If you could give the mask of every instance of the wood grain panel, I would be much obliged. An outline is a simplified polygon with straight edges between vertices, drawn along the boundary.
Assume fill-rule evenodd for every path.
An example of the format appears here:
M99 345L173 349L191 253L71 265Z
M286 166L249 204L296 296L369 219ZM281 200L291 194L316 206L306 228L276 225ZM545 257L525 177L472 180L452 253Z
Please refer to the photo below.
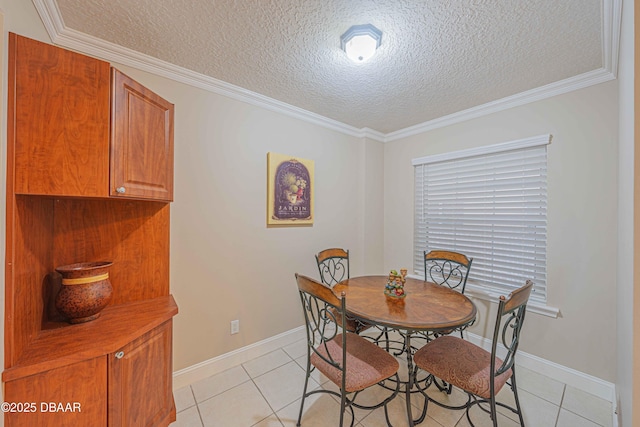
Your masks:
M161 421L166 420L173 404L172 387L172 361L171 357L172 339L171 320L120 349L123 354L121 358L117 358L114 354L109 355L109 427L159 426Z
M640 239L640 7L637 2L633 2L634 14L634 134L634 146L633 150L634 156L634 175L633 240L633 289L632 293L633 297L633 341L630 345L633 352L631 372L631 391L632 398L631 407L622 408L622 416L634 426L640 425L640 410L632 408L640 408L640 356L640 328L634 326L640 325L640 292L634 291L640 288ZM620 366L618 378L627 371L628 367ZM623 344L619 344L618 348L629 348ZM621 388L625 387L620 383Z
M97 200L56 199L55 207L54 265L59 266L78 262L108 260L114 262L110 270L110 279L114 289L111 304L117 304L169 295L169 205L161 202L140 202L124 200Z
M111 195L122 197L143 198L173 201L173 127L174 105L165 100L116 69L112 69L112 93L111 166ZM116 188L124 188L124 193L117 192Z
M109 168L110 67L108 63L30 39L10 34L10 49L13 55L9 65L12 71L14 89L9 104L14 106L15 146L15 193L71 196L108 196Z
M36 411L28 413L5 413L5 426L10 427L31 427L35 426L44 427L75 427L79 426L88 427L105 426L107 421L107 366L106 355L45 372L39 375L25 377L5 384L5 402L27 402L36 404ZM62 403L64 409L73 409L78 407L74 403L80 404L80 411L52 412L49 403ZM71 403L70 408L65 403ZM57 405L53 408L60 409Z
M16 196L13 211L15 216L12 229L13 241L6 255L7 280L5 284L6 311L5 316L5 368L12 366L20 355L39 332L45 313L45 295L47 283L47 276L52 269L53 229L53 200L49 198Z
M4 322L4 368L12 365L15 355L15 348L20 345L16 342L15 304L14 293L15 287L13 263L16 255L15 244L15 199L14 178L15 114L15 84L11 83L15 81L15 35L9 34L10 40L8 54L8 83L7 128L6 185L5 250L5 290L4 311L5 315Z
M72 325L65 323L58 324L56 328L41 331L25 350L15 365L2 373L2 381L9 381L93 358L113 352L167 321L177 314L178 308L171 295L158 298L107 307L101 312L101 316L94 321Z

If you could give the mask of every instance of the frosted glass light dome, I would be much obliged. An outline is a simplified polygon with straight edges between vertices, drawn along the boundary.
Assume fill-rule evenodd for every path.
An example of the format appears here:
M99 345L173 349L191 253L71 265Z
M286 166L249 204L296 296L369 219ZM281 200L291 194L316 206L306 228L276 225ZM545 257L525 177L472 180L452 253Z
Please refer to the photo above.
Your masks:
M358 63L365 62L373 56L380 45L382 32L370 24L351 26L341 37L341 47L352 61Z

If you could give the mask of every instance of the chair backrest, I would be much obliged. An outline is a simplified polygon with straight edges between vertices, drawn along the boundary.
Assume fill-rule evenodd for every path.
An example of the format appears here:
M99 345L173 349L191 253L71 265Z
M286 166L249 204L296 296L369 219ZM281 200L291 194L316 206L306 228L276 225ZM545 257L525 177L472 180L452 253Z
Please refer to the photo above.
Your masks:
M463 254L456 252L444 250L433 250L431 251L424 251L424 262L425 280L431 282L441 285L445 285L464 294L467 280L473 259Z
M342 333L342 360L335 360L326 345L337 336L339 327L344 331L346 321L345 295L344 291L340 298L336 297L330 288L308 277L296 273L295 275L304 313L309 352L313 352L330 365L343 372L343 390L346 376L344 372L346 364L346 333Z
M316 259L320 275L321 282L331 287L340 282L349 278L349 251L339 248L332 248L321 251L316 255Z
M510 293L508 297L502 296L500 297L492 345L491 371L492 377L491 385L493 388L494 383L493 378L512 368L515 360L515 356L519 345L521 332L524 321L526 310L526 306L533 287L533 281L527 280L525 285L518 289ZM503 359L503 363L496 370L497 347L499 340L507 350L507 354Z

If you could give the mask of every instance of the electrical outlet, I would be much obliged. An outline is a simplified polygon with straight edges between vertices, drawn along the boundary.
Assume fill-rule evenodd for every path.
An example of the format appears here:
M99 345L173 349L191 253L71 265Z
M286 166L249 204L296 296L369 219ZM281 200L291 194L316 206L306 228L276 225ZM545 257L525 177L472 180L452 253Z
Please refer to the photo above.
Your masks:
M231 322L231 334L235 334L239 333L240 327L239 320L234 320L232 321Z

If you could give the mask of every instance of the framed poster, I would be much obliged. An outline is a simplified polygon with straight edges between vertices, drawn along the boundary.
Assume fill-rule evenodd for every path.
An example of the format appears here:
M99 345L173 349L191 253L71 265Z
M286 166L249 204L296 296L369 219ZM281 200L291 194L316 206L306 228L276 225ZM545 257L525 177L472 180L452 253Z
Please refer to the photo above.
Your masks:
M313 214L314 204L314 161L270 152L267 155L267 172L268 176L267 195L267 225L312 225L314 218Z

